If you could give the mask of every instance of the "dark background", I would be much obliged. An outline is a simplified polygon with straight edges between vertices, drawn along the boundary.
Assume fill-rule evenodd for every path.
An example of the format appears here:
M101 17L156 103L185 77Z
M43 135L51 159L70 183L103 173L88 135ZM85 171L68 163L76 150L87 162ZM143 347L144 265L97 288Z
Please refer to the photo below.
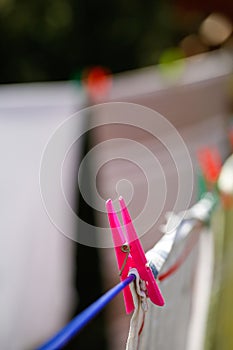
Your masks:
M201 21L212 11L220 11L232 16L232 4L230 0L219 1L189 1L159 0L110 0L41 0L37 1L25 0L1 0L0 5L0 83L5 83L58 80L77 79L85 68L95 65L107 66L114 73L124 71L157 63L163 50L172 46L177 46L182 38L187 35L196 32Z

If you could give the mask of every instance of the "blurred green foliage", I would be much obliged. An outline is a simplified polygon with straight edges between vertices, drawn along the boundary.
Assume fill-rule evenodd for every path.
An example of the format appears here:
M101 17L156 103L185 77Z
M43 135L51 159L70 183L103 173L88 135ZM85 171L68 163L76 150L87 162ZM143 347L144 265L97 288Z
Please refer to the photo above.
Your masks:
M187 31L191 24L183 21L176 17L176 12L170 0L148 0L144 1L136 0L101 0L97 1L85 0L0 0L0 83L69 79L87 66L100 65L109 67L114 73L156 63L161 53L164 49L177 44Z
M216 213L212 221L215 243L215 261L214 278L210 303L208 322L205 343L205 350L229 350L233 349L233 311L232 306L233 284L232 254L233 250L233 208L224 210L221 208Z

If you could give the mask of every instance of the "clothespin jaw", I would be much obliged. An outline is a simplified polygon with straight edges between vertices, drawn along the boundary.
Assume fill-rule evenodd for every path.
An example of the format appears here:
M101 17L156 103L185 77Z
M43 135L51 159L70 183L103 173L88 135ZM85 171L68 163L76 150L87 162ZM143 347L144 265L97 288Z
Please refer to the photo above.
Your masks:
M130 269L136 268L140 277L146 284L148 296L155 305L164 306L164 300L151 270L147 263L146 257L134 227L129 213L122 197L119 198L121 208L121 212L126 235L126 240L124 236L118 217L114 210L111 200L108 200L106 204L110 225L112 232L115 249L121 280L124 280L130 272ZM134 310L133 299L129 287L124 288L124 297L127 314Z

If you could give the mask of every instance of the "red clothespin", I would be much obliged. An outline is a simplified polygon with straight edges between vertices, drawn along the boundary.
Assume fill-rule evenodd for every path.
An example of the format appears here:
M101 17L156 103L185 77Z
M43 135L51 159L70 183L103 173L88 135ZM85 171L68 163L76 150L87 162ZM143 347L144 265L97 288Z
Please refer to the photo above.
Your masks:
M121 212L126 235L126 240L121 228L121 224L113 207L111 199L106 202L107 211L114 242L116 256L120 274L121 281L125 280L132 268L136 268L142 281L145 281L147 290L147 295L153 303L159 306L164 306L164 300L151 270L147 264L147 260L144 252L134 227L129 213L122 197L120 197L119 200L121 208ZM134 309L134 305L132 295L128 285L123 291L126 310L127 313L131 313Z
M199 163L206 181L208 182L206 183L213 185L217 182L221 169L221 158L220 154L216 148L213 148L208 147L201 149L198 153L198 155Z
M110 91L112 84L112 80L110 72L110 70L104 67L98 66L96 66L89 70L88 74L85 74L84 79L84 83L86 86L89 96L93 102L97 102L106 97Z

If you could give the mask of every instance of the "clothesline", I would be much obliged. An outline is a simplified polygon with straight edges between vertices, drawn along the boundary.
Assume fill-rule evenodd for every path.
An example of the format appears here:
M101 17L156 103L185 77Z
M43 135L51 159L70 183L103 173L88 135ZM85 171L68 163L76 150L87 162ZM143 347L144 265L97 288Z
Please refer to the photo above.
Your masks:
M100 311L116 296L128 285L135 279L136 275L130 274L126 279L115 286L107 292L96 301L78 315L67 325L50 340L42 346L37 349L39 350L52 350L59 349L67 343L73 336L81 331Z
M188 211L178 226L170 234L165 234L157 244L150 251L146 253L149 265L155 277L160 281L164 280L174 273L183 263L193 248L198 239L201 227L207 223L216 204L217 199L215 195L211 193L206 193L200 201L190 209ZM61 349L74 335L78 333L118 294L137 277L131 273L126 279L115 286L77 316L51 339L39 348L37 350L50 350ZM181 254L174 264L166 271L162 274L158 275L172 250L175 244L180 244L181 242L185 242L185 246ZM177 220L177 216L173 214L170 216L169 220Z

